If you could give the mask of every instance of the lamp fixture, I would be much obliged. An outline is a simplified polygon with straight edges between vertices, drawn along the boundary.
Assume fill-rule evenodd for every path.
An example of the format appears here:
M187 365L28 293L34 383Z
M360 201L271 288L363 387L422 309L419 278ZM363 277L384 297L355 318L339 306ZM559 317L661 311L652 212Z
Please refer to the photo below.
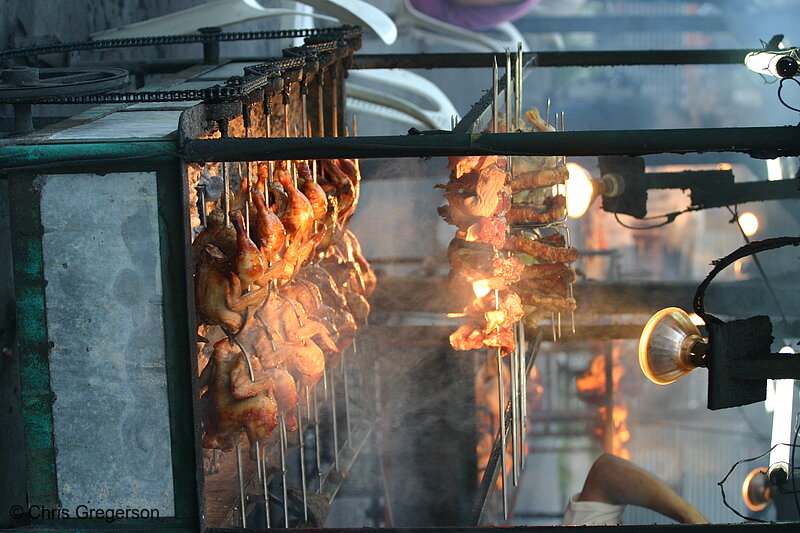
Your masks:
M768 477L766 468L760 467L751 471L746 477L742 485L742 497L747 508L754 512L763 511L769 504L772 500L772 486Z
M650 319L644 329L639 341L639 362L644 375L655 383L664 385L674 382L698 367L708 367L708 394L707 407L713 410L750 404L766 399L767 379L800 379L800 354L770 353L772 339L772 324L767 316L757 316L726 322L705 311L704 298L706 288L720 271L737 260L759 252L790 245L800 245L800 237L781 237L748 243L716 262L711 272L698 287L693 302L694 311L706 323L707 337L693 324L688 314L679 308L662 309Z
M766 75L770 75L779 78L792 78L796 76L798 72L798 48L792 48L788 49L772 51L768 50L747 53L744 62L747 68L753 72Z
M665 385L672 383L698 367L706 366L704 359L708 346L707 340L702 336L698 328L693 324L689 315L680 308L670 307L660 311L650 318L640 338L638 353L640 366L647 378L656 384Z

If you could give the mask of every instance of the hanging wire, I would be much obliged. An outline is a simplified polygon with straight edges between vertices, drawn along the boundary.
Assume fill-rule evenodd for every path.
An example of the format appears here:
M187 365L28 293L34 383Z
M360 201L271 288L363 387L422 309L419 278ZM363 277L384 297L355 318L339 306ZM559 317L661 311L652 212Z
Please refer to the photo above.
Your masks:
M789 328L789 324L772 285L764 270L756 253L753 253L751 257L758 270L779 313L785 326ZM726 207L733 217L731 221L736 223L746 244L750 244L751 242L741 225L738 214L738 204L733 207L727 206Z
M666 214L643 218L642 220L649 220L667 217L663 223L647 226L632 226L624 223L619 217L619 213L614 213L615 220L622 226L628 229L637 230L647 230L665 226L673 222L679 215L694 210L690 208L684 210Z
M743 519L756 522L766 523L768 521L757 518L745 516L730 505L727 500L724 488L724 484L733 472L740 464L755 461L769 455L777 446L784 445L792 447L792 456L793 454L795 444L777 443L765 452L755 457L740 460L734 463L723 479L717 482L717 484L720 488L723 504L738 516ZM797 431L795 434L794 440L796 443L797 435ZM798 504L798 508L800 508L800 504Z
M791 106L784 101L781 94L783 87L784 82L788 80L794 81L796 83L800 86L800 81L794 78L781 78L779 84L777 93L777 97L780 103L789 109L800 113L800 109Z

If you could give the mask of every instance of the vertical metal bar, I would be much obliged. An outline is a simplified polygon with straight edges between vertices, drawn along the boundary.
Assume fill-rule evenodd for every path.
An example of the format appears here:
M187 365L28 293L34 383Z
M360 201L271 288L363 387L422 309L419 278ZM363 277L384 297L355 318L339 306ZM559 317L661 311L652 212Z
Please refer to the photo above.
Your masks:
M333 64L331 72L331 93L332 97L331 99L332 119L331 124L333 137L338 137L339 129L338 131L339 125L338 117L339 109L338 100L339 96L338 85L339 74L338 71L339 63L338 61Z
M318 115L319 131L319 137L325 137L324 116L324 99L323 95L324 83L324 70L320 70L318 74L317 108Z
M546 107L546 111L545 122L548 126L550 123L551 100L549 97L547 100Z
M522 115L523 83L523 59L522 42L517 42L516 68L515 70L516 74L515 78L516 84L515 92L516 100L515 110L516 108L515 121L516 126L515 129L520 127Z
M226 228L230 225L230 178L227 169L227 162L221 162L221 172L223 180L222 207L224 215L224 224ZM228 138L228 125L227 120L219 120L219 126L221 138Z
M514 352L508 355L510 370L510 382L511 388L510 392L511 414L512 414L511 423L512 455L513 462L512 467L512 482L515 487L518 483L519 479L519 461L518 438L518 386L517 350L515 348Z
M289 527L288 518L288 498L287 481L286 458L287 439L285 421L282 411L279 415L279 429L280 451L280 458L281 472L284 519L284 524L287 529Z
M237 441L236 448L237 469L239 489L239 494L240 514L242 527L246 529L246 516L245 499L241 452L241 441Z
M522 410L521 417L521 429L520 433L521 443L521 467L524 468L526 460L527 430L528 421L527 418L527 382L528 376L527 367L525 330L524 323L521 321L517 323L519 331L520 369L521 387L521 406Z
M571 235L569 227L565 226L566 240L566 245L568 248L571 247ZM571 327L571 331L574 335L575 331L575 312L573 308L571 311L571 321L570 319ZM574 294L573 289L574 282L569 284L568 290L568 294L569 298L574 298Z
M334 449L334 464L337 471L339 470L339 454L338 433L337 410L337 405L335 382L334 372L330 372L330 399L332 422L332 433Z
M262 457L260 453L261 443L257 441L257 459L260 463L259 466L262 473L261 482L261 487L263 492L264 500L263 504L264 504L265 521L267 529L271 527L271 522L269 504L268 484L267 475L267 455L265 452Z
M492 116L493 132L499 132L499 124L498 126L499 114L498 104L499 96L499 75L496 57L493 57L492 87L492 93L493 97L492 102Z
M347 444L348 448L352 448L351 420L350 418L349 392L347 367L346 360L346 353L342 353L341 362L343 378L344 395L345 403L345 413ZM356 340L354 339L352 344L353 354L357 354Z
M317 492L321 492L323 483L323 477L321 463L320 437L319 424L319 416L317 392L316 386L313 391L313 401L314 423L315 454L318 483Z
M305 465L305 453L304 449L305 441L305 433L302 421L302 413L299 401L296 409L296 413L298 429L299 443L299 456L300 472L302 493L304 522L308 522L308 514L307 491Z
M510 51L507 47L505 50L506 54L505 78L505 99L506 121L506 132L510 134L512 123L512 56Z
M501 449L500 453L501 467L499 475L501 480L503 517L507 519L507 497L506 474L506 445L505 422L505 405L504 396L503 367L501 349L497 347L496 354L498 376L499 416L499 428L501 443Z
M284 85L284 87L282 92L283 96L283 107L284 115L283 113L284 123L284 138L290 138L289 121L289 115L290 93L290 88L288 82Z

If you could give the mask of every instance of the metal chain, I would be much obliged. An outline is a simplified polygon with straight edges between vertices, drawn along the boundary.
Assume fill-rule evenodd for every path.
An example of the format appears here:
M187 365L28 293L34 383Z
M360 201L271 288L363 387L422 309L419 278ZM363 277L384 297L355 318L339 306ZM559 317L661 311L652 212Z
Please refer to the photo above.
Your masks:
M77 51L95 50L130 47L201 43L217 41L223 41L260 40L307 37L328 37L332 35L341 36L346 39L360 35L360 28L352 25L345 25L333 28L293 29L262 31L215 33L208 33L131 38L84 41L29 47L0 51L0 60L12 58L55 53L67 53Z
M308 43L293 50L293 57L274 58L260 64L246 67L243 76L234 76L225 83L202 89L154 91L118 92L83 95L31 97L0 97L0 103L59 104L84 104L172 102L201 100L214 102L238 100L282 77L285 71L294 70L304 67L307 61L317 61L319 54L334 53L362 35L359 26L345 25L334 28L307 29L166 36L68 43L57 45L24 48L0 52L0 59L5 58L58 52L136 46L171 44L180 44L218 40L226 41L304 37L308 38Z

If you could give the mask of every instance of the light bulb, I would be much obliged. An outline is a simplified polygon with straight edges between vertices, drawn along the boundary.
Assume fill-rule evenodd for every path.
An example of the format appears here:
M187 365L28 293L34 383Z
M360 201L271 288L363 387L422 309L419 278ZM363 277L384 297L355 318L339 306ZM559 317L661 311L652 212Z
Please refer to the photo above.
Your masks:
M750 212L746 212L741 214L738 218L738 222L741 227L743 233L748 237L754 235L758 231L759 223L758 219L756 215Z
M568 216L571 218L579 218L585 214L592 202L595 196L594 188L589 173L582 166L571 162L566 165L569 172L569 178L566 183L567 209Z

